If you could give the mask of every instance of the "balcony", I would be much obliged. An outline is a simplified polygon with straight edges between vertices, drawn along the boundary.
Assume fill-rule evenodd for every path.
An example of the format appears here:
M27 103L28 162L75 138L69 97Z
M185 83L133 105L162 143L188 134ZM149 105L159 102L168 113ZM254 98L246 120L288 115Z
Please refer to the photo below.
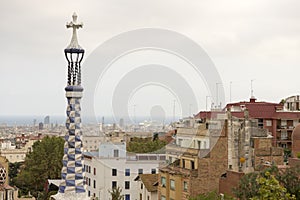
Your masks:
M194 156L198 156L199 152L199 149L188 148L180 147L179 145L173 144L168 144L166 147L166 154L179 155L187 154L190 155Z
M251 134L252 137L267 137L268 133L268 130L267 129L263 129L254 127L250 127L249 130Z
M279 131L284 130L292 130L296 127L292 126L288 126L284 125L285 126L277 126L277 130Z

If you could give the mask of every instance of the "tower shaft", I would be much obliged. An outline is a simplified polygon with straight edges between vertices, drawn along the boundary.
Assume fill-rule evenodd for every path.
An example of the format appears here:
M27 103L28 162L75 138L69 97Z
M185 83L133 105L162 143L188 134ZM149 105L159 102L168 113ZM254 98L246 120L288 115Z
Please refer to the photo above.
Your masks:
M67 108L66 115L67 113L66 125L67 133L65 136L63 163L61 174L62 179L60 184L58 194L51 196L52 199L59 200L85 200L89 199L86 192L83 173L84 173L82 152L83 148L82 144L81 119L81 110L80 101L82 97L83 88L81 86L81 64L84 54L84 49L82 49L78 43L76 30L82 27L82 23L77 23L77 16L75 12L73 15L73 21L67 24L67 28L73 28L73 33L71 42L65 50L64 49L65 56L68 62L68 68L67 87L65 88L67 101Z

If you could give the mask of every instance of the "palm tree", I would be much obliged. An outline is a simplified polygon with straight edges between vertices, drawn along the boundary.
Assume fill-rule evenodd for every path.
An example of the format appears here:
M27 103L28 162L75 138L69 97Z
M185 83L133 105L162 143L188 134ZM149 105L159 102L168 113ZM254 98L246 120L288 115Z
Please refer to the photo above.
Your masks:
M111 194L112 200L124 200L124 195L120 194L122 193L122 189L119 187L115 187L113 188L111 189L113 190L109 190L107 191Z

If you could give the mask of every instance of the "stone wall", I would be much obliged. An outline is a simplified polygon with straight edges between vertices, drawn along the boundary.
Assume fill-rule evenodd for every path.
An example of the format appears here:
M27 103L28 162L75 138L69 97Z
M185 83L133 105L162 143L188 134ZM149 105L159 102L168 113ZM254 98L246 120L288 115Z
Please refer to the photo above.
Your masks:
M226 194L232 196L234 196L232 191L233 189L234 188L238 186L239 181L244 175L244 173L243 172L229 171L229 170L220 178L219 185L219 193Z
M190 193L191 197L197 196L199 194L208 193L206 192L215 191L213 190L218 191L219 189L219 180L220 176L226 172L228 164L228 159L227 155L228 151L227 144L227 137L221 137L223 136L219 137L215 145L212 149L210 153L210 157L208 158L200 158L199 160L198 167L198 176L194 178L191 179L191 188Z
M284 163L283 153L283 149L282 148L274 147L262 147L264 148L255 149L254 164L255 169L258 170L260 165L264 164L268 164L283 165Z
M293 167L300 166L300 159L296 158L289 158L288 162L289 160L289 166Z

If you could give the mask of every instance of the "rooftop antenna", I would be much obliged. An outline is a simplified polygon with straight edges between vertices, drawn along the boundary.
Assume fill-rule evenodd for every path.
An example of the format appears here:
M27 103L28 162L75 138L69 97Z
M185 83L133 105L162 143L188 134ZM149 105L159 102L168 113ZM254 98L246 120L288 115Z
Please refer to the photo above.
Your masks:
M176 100L173 100L173 122L175 122L175 112Z
M253 83L253 81L256 79L252 79L251 82L251 98L254 98Z
M208 111L207 105L208 103L208 98L211 98L211 96L206 96L206 111ZM212 107L212 106L211 105L211 107Z
M223 83L216 83L216 108L218 108L219 101L218 103L219 100L218 99L218 85L221 85Z
M230 104L232 101L232 81L230 81Z

